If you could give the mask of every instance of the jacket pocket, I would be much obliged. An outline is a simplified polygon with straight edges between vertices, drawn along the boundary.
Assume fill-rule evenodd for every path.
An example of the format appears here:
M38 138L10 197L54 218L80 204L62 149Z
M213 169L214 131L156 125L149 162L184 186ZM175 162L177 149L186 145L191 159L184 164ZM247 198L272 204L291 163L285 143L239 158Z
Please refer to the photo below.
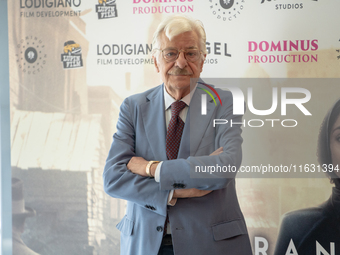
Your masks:
M235 220L227 222L223 222L212 226L213 236L215 241L219 241L221 240L230 238L244 234L247 234L247 229L245 223L242 219L237 219L239 220Z
M116 225L116 228L122 233L126 235L132 235L133 228L134 226L134 222L132 220L128 219L126 215L125 215L121 221Z

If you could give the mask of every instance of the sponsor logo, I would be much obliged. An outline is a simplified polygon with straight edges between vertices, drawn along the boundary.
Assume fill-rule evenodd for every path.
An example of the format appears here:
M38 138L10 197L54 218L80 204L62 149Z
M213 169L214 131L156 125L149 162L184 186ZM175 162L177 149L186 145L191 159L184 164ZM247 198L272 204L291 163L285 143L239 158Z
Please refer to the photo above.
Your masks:
M83 67L82 53L81 48L79 44L71 40L64 43L63 52L61 55L61 60L63 63L63 68L66 69L70 69L79 68Z
M265 3L266 2L270 2L274 4L275 10L292 10L303 9L304 7L303 3L285 3L285 1L283 0L261 0L261 4ZM310 3L310 1L314 1L316 2L319 0L308 0Z
M226 21L230 21L234 20L239 17L239 16L244 8L245 0L209 0L209 4L211 13L219 20Z
M101 58L97 58L97 65L133 65L150 64L154 64L152 57L147 55L150 55L152 51L152 44L102 44L104 45L97 44L97 56ZM112 56L115 58L108 58Z
M208 53L207 57L204 62L204 64L218 64L218 58L211 58L212 54L215 57L220 56L229 57L233 56L228 51L228 47L227 43L215 42L209 43L211 42L206 42L207 53Z
M131 65L150 64L154 64L152 57L150 55L152 51L152 44L139 44L130 43L126 44L98 44L96 49L98 58L97 61L97 65ZM215 58L221 56L228 57L232 56L228 50L228 46L227 43L217 42L206 42L206 44L208 55L204 63L207 64L218 64L218 58Z
M248 56L248 63L309 63L318 61L318 55L313 52L318 50L318 39L313 39L311 40L297 40L267 41L263 41L259 42L253 41L248 41L248 52L250 53Z
M105 19L118 17L116 2L116 0L98 0L99 5L98 3L96 6L96 11L98 15L98 19Z
M175 13L190 13L194 12L194 5L192 4L193 0L180 0L178 4L176 0L133 0L133 4L132 13L135 14L149 14L162 13L166 14ZM159 4L155 6L154 7L155 3Z
M71 10L70 8L80 7L81 3L81 0L25 0L20 0L20 18L27 18L36 17L40 18L59 17L67 17L80 16L81 10ZM68 8L69 10L56 10L55 8L59 9L64 8ZM47 10L53 8L53 10Z
M36 0L20 0L20 8L26 8L30 9L31 8L57 8L64 7L62 8L71 7L79 7L81 4L81 0Z
M19 44L17 44L16 49L16 60L20 69L22 73L30 75L34 75L42 71L46 63L47 56L45 48L43 41L33 36L26 36L25 39L21 39Z

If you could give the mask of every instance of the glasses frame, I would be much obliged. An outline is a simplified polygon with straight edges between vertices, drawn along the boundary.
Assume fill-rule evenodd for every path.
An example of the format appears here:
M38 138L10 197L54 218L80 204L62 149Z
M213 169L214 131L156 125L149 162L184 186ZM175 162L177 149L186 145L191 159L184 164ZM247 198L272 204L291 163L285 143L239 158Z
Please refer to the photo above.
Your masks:
M196 48L192 48L184 50L180 50L176 48L168 48L164 49L154 49L157 50L161 51L161 54L164 60L169 63L175 62L178 58L181 52L185 53L184 54L184 58L187 59L185 60L192 63L197 61L200 57L200 56L199 56L197 60L193 61L189 60L186 58L186 54L188 50L197 50L201 56L201 53L202 54L204 53L200 50ZM178 53L177 54L176 58L172 61L167 60L164 56L163 53L166 50L172 50L170 49L177 50Z

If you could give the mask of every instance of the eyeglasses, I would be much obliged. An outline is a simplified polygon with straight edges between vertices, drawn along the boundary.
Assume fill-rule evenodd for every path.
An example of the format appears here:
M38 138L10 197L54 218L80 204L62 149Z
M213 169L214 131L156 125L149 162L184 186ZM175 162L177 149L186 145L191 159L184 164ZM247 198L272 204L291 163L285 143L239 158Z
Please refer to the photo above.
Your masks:
M177 50L179 49L173 48L168 48L163 50L159 49L155 49L158 50L162 51L162 55L166 62L172 62L176 61L179 56L180 52L183 52L184 54L185 59L190 62L194 62L198 60L200 57L201 51L200 51L197 49Z

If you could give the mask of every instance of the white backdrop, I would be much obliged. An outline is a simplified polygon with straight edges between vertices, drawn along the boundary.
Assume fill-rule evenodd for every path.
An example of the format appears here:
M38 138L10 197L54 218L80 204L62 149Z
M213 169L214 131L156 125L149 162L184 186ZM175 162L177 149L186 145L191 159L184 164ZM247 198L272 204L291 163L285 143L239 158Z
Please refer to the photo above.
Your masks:
M32 178L51 185L58 183L57 174L50 178L48 173L67 175L86 173L83 188L79 187L79 192L84 194L86 203L71 213L92 213L92 217L84 216L84 222L90 222L82 244L87 246L85 254L106 254L107 250L119 254L119 233L113 227L124 214L125 202L107 198L101 187L101 174L116 122L120 103L126 97L160 84L160 76L155 72L150 52L153 32L165 16L179 13L191 16L202 21L207 33L208 56L201 76L207 78L339 78L340 48L339 16L340 2L317 0L230 0L123 0L110 1L60 0L16 0L9 2L9 37L10 59L12 155L13 175L25 180L26 199L37 211L37 218L28 222L29 231L25 232L23 238L33 249L42 254L57 254L58 242L51 245L41 236L46 234L42 229L51 223L44 222L52 212L70 218L70 212L60 212L61 203L55 208L51 205L56 198L42 196L43 191L35 190ZM317 205L327 199L331 191L328 179L237 179L239 200L247 221L252 243L255 236L266 237L269 242L268 255L273 253L281 216L288 211ZM313 85L307 87L312 93L312 106L315 114L312 119L302 119L305 136L298 145L293 143L294 132L287 134L265 129L255 132L244 128L244 163L254 162L255 152L269 159L274 153L281 154L283 148L297 156L305 142L303 152L312 163L316 163L315 153L318 128L325 113L339 95L340 90L333 86ZM71 183L65 188L65 196L78 194ZM35 137L46 133L46 137L40 137L39 148L33 149ZM63 254L72 254L72 244L59 251ZM69 150L69 164L63 163L65 150ZM38 207L48 203L53 209L47 211ZM83 151L87 153L89 164L83 164ZM274 85L270 83L257 88L262 91ZM111 220L113 225L109 230L104 228ZM78 183L75 176L66 178ZM79 141L89 138L87 145ZM60 120L61 126L54 126ZM73 127L64 131L67 125ZM87 146L97 148L89 150Z

